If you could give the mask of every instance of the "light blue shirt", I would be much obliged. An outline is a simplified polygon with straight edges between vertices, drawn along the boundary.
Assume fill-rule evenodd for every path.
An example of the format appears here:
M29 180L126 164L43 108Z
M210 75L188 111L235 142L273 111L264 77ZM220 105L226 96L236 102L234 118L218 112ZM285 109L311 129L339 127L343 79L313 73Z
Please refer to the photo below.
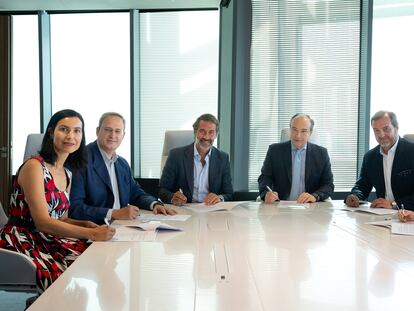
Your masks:
M296 153L299 152L300 154L301 167L300 168L300 181L298 187L298 189L291 189L291 193L288 199L289 200L294 200L296 201L298 197L301 193L305 192L305 174L306 154L307 144L303 147L300 149L296 148L293 144L291 144L291 148L292 168L292 173L293 171L293 167L295 159ZM292 183L292 187L294 186Z
M201 157L194 143L194 182L193 195L192 202L203 202L205 198L209 192L209 178L208 174L209 170L209 162L211 154L211 148L205 158L205 165L203 166L201 162Z
M119 209L120 207L119 190L118 186L116 173L114 165L118 158L118 154L114 154L111 158L99 145L99 143L97 143L99 149L107 169L111 184L114 197L114 205L113 203L112 209L109 209L106 216L107 219L111 219L112 215L112 210L115 209Z

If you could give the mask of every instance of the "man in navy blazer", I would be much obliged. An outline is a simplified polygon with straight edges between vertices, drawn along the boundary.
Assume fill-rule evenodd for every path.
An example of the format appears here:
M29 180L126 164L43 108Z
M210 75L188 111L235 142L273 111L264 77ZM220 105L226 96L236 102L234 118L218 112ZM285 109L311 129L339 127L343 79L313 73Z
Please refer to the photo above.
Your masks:
M376 199L371 202L371 207L394 208L392 207L402 206L406 209L414 210L414 144L403 138L400 138L398 134L398 122L395 113L388 111L378 111L371 119L371 123L376 139L379 144L364 155L363 163L361 169L360 176L345 201L348 206L353 207L359 206L360 200L366 200L374 187L376 191Z
M313 130L314 122L309 115L303 114L295 114L290 121L291 140L286 142L276 143L269 146L258 180L260 197L267 203L271 203L278 200L294 200L300 203L312 203L318 201L323 201L332 195L334 189L333 178L329 156L326 148L319 146L308 141ZM295 160L297 155L299 163L295 168L292 164ZM296 183L294 180L295 169L298 169Z
M104 219L135 219L139 214L139 207L152 210L156 213L171 214L175 214L175 211L165 206L154 197L146 193L135 181L132 176L131 168L125 159L116 154L116 150L121 143L125 134L125 120L122 115L114 112L108 112L101 116L97 130L97 140L86 147L88 154L88 164L85 169L73 175L70 197L71 204L68 215L72 218L92 221L98 224L104 223Z
M193 125L195 137L195 143L182 147L171 150L166 162L160 181L160 186L159 197L165 202L171 203L175 205L182 205L188 202L203 202L209 205L215 204L221 201L228 201L233 199L233 190L230 169L229 156L224 152L217 149L213 145L219 130L219 122L212 114L202 114Z

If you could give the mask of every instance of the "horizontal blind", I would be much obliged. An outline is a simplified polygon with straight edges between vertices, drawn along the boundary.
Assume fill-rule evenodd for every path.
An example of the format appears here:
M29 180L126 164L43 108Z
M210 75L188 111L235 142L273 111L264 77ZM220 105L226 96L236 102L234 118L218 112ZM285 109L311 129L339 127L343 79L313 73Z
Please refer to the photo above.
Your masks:
M141 134L138 140L141 145L141 168L140 177L149 178L156 178L160 176L160 166L165 130L171 130L192 129L192 125L198 116L204 113L210 113L217 116L218 108L218 59L219 27L219 14L217 10L197 11L153 12L140 14L140 116L139 122Z
M250 109L249 190L258 189L257 180L269 145L279 141L281 130L289 125L290 117L296 113L308 113L315 121L315 129L318 134L318 143L328 149L331 161L336 191L349 191L356 179L357 154L359 66L360 1L288 1L252 0L253 19L252 28Z

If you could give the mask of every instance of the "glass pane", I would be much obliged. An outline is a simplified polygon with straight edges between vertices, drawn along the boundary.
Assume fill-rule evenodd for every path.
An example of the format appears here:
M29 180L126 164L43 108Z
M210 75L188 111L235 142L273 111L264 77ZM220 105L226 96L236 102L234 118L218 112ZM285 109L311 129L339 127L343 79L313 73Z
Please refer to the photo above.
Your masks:
M274 1L252 0L253 13L251 61L249 175L249 190L258 190L257 180L269 145L280 141L280 134L283 128L289 127L290 118L297 113L308 113L314 120L319 144L327 148L330 156L336 191L349 191L356 179L357 161L358 96L359 90L359 65L360 1Z
M127 121L126 134L123 142L117 151L119 155L123 156L129 161L130 157L130 64L129 13L94 13L92 14L65 14L51 15L51 55L53 112L67 108L73 109L81 113L85 121L86 139L87 143L96 140L96 129L101 114L108 111L114 111L123 115Z
M159 177L161 157L165 130L192 129L192 124L198 116L204 113L210 113L217 116L218 108L218 55L219 33L219 11L189 11L185 12L140 13L140 64L141 74L140 97L141 103L140 110L141 138L135 142L141 144L141 177Z
M40 133L40 106L39 83L39 65L38 24L37 15L21 15L12 17L12 97L12 171L14 175L21 164L22 164L24 153L27 135L31 133Z
M374 0L372 45L372 63L371 86L371 115L380 110L390 110L396 113L399 121L399 132L400 136L410 133L414 133L414 126L411 113L407 113L414 102L414 98L413 81L412 77L414 72L414 42L411 38L414 27L414 1L379 0ZM372 130L370 133L370 149L378 144Z

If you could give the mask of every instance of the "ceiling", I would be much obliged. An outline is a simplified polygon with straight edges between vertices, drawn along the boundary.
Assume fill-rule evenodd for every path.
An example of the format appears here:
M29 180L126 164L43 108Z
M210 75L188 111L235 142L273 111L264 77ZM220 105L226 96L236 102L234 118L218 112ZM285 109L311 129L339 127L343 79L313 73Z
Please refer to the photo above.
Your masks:
M56 11L99 10L105 10L146 9L187 9L192 8L196 9L209 8L218 8L219 6L220 0L0 0L0 11L39 11L43 10Z

